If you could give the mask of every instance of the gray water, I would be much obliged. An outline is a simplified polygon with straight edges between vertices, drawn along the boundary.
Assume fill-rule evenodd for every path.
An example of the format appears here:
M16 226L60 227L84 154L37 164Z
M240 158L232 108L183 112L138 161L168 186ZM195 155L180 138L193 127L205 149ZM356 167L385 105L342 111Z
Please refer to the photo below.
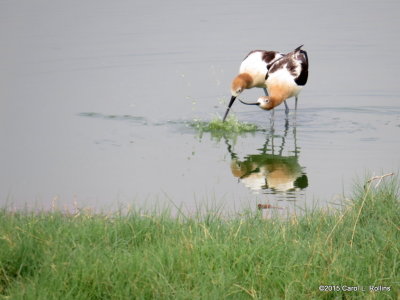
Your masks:
M15 208L43 209L83 207L105 211L128 207L146 208L172 206L190 213L204 207L238 211L244 208L256 209L258 204L270 204L288 211L293 208L338 206L351 195L353 184L366 176L398 171L400 166L400 86L398 77L400 44L399 1L282 1L269 3L265 1L205 1L195 4L184 1L13 1L0 1L0 78L1 132L0 204ZM230 94L230 84L244 56L253 48L289 52L303 43L311 62L309 80L299 97L299 109L294 116L294 100L287 100L292 109L287 122L282 106L276 109L274 127L270 127L270 113L235 102L233 110L239 120L257 124L266 130L238 136L215 137L208 133L200 134L189 125L196 120L209 121L224 113ZM255 88L241 94L246 101L255 100L263 91Z

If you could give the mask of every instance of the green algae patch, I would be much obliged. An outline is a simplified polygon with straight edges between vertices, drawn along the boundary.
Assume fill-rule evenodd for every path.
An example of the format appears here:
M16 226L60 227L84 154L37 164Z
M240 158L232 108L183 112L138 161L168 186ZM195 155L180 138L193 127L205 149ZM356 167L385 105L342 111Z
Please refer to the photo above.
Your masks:
M193 128L197 131L199 139L201 139L205 133L209 133L212 139L219 141L223 138L227 139L226 138L235 140L239 136L253 135L259 132L263 132L266 130L254 124L245 122L241 122L237 119L235 115L231 115L223 122L220 117L216 117L210 121L195 120L189 123L189 126Z
M206 121L196 120L190 123L190 126L196 130L201 134L205 133L209 133L215 137L230 135L239 135L249 133L254 133L262 131L266 131L265 130L254 124L249 123L245 122L240 122L234 115L230 115L224 122L219 117L215 117L212 121Z

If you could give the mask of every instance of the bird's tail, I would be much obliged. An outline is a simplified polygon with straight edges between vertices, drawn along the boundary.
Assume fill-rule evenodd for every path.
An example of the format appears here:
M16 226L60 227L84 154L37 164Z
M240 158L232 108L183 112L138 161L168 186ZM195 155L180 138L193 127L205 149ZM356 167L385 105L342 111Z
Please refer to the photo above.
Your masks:
M304 45L304 44L300 46L295 49L294 52L296 52L300 50L302 46L303 48Z

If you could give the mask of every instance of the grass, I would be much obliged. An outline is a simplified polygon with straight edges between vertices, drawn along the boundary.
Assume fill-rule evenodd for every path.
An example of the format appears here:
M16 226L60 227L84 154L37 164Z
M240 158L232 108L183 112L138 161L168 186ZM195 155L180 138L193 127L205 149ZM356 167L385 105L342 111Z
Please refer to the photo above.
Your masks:
M258 211L226 219L211 213L196 217L172 217L167 214L148 215L138 212L132 212L128 215L70 214L59 212L13 212L3 209L0 213L0 298L11 299L284 299L398 299L400 295L400 217L398 185L394 180L382 183L376 188L370 184L365 188L358 187L352 201L343 211L330 214L319 211L311 212L302 217L294 217L287 220L277 219L263 219ZM338 291L318 291L321 285L335 286ZM390 291L369 291L370 286L390 287ZM343 286L364 288L364 291L342 291Z

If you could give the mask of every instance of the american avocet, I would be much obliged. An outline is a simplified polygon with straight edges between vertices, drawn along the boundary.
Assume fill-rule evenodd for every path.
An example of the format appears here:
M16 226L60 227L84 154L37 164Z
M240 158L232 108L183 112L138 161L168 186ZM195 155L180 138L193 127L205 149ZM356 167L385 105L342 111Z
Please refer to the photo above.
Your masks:
M308 78L308 59L307 52L301 49L302 45L297 48L293 51L274 61L268 65L268 71L265 78L269 96L262 96L254 103L246 103L239 99L243 103L249 105L258 105L261 109L270 110L277 106L290 97L295 97L295 110L297 110L298 95L303 87L306 83ZM286 115L289 110L286 104Z
M255 50L252 51L245 57L240 66L239 73L233 80L231 86L231 98L223 119L224 122L228 114L232 105L237 97L242 93L244 89L249 89L255 87L263 88L266 95L268 95L267 90L266 82L265 78L267 73L267 66L271 64L284 56L285 55L276 51Z

